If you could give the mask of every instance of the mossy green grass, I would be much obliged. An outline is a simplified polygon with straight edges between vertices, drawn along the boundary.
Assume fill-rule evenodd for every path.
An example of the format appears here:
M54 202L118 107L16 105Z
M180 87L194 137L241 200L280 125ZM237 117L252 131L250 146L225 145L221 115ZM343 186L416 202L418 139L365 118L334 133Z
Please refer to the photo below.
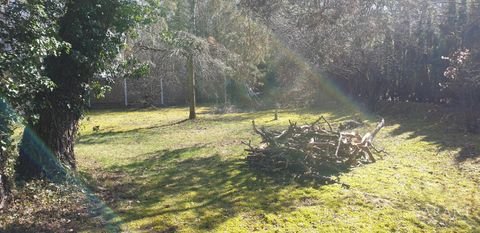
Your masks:
M259 137L252 132L251 120L255 120L258 125L281 128L287 126L290 119L301 124L315 121L321 114L335 125L356 115L366 121L368 126L359 130L363 133L374 126L378 118L370 118L345 110L326 108L320 110L286 109L279 111L279 121L273 121L274 111L247 112L220 115L212 113L209 107L201 107L197 120L183 121L187 116L187 108L176 108L133 110L106 110L90 112L82 122L81 133L76 150L80 171L94 191L112 208L116 217L106 220L125 232L480 232L480 166L478 157L472 156L465 159L458 159L466 144L480 145L478 136L466 135L461 132L447 132L440 118L425 111L383 112L388 127L381 131L375 140L377 147L385 149L390 154L372 164L366 164L337 175L342 184L323 185L312 181L305 182L281 179L250 170L244 160L246 156L244 141L259 143ZM103 229L88 229L95 232Z

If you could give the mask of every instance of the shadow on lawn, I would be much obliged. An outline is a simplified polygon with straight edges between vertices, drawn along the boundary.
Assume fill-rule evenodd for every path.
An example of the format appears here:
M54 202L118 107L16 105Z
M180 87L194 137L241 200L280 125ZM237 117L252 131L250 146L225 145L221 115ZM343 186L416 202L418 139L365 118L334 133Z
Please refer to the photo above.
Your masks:
M280 192L289 185L300 185L281 178L276 180L261 174L252 173L246 165L245 161L241 159L224 160L217 154L208 157L192 158L185 158L186 154L194 156L196 151L204 149L203 145L171 151L165 150L142 156L145 160L123 166L112 167L109 173L117 179L114 185L106 188L112 195L116 195L112 204L117 212L121 213L123 224L143 219L156 218L147 225L141 225L144 230L162 230L181 227L174 224L167 219L175 218L187 223L196 230L208 230L213 229L223 222L237 215L238 211L247 209L264 213L289 211L298 206L294 198L285 200L285 194ZM128 208L122 207L121 201L134 199L137 203ZM312 182L301 184L311 186L316 185ZM101 183L112 179L112 177L106 177ZM153 229L157 227L165 227L165 229Z
M78 143L88 145L102 144L116 139L122 139L129 138L133 137L141 139L141 137L145 137L145 132L151 129L158 128L156 127L146 127L144 128L137 128L129 130L121 131L110 131L98 132L87 135L81 136L79 139Z
M185 120L177 121L161 125L156 125L145 127L136 128L127 130L119 131L101 131L82 136L78 141L82 144L91 144L89 145L97 144L101 144L112 139L129 138L134 137L140 139L145 136L150 134L154 134L158 133L154 130L180 125L186 123L190 121L189 119L183 119Z
M455 150L459 149L459 152L454 155L454 161L460 164L470 159L476 159L480 158L480 135L470 134L463 131L460 126L446 116L452 116L461 115L458 113L452 114L449 110L435 105L411 103L407 105L398 104L393 107L386 107L383 112L390 124L398 124L398 128L392 131L391 135L396 136L408 133L408 139L421 137L423 141L430 142L436 144L439 148L438 152Z
M324 114L332 115L331 121L340 121L348 119L352 119L355 114L349 115L347 110L343 111L336 109L321 109L323 110L302 108L303 109L278 109L278 116L280 120L293 120L291 116L296 116L301 118L301 116L309 115L313 116L312 117L311 121L314 121ZM257 112L251 112L236 114L238 113L221 115L219 114L214 115L215 117L208 119L212 121L233 122L251 122L251 120L257 120L261 118L265 120L266 123L275 122L279 120L274 120L275 113L275 109L270 109ZM297 122L300 124L307 124L310 122Z
M264 213L276 213L289 212L301 205L298 198L290 197L285 192L291 191L293 185L314 187L321 184L307 181L299 184L283 177L276 179L250 170L243 159L229 159L214 153L206 157L195 157L199 151L209 149L202 144L177 150L162 150L138 156L136 162L122 166L113 167L106 171L108 175L98 180L100 186L105 186L102 196L109 201L115 211L120 214L122 223L142 222L140 228L148 231L183 230L177 224L182 222L197 231L214 229L224 222L242 213L256 213L260 219ZM462 148L455 160L460 163L475 156L474 150L468 146L480 142L479 137L458 132L447 132L440 116L422 107L416 110L399 108L394 111L380 112L390 126L395 124L399 126L391 132L391 137L408 133L410 138L420 137L425 141L437 144L440 151ZM161 125L120 132L102 132L81 137L81 144L95 144L118 137L142 137L146 134L158 134L167 132L159 132ZM230 124L249 123L251 119L268 117L268 112L221 115L190 123L196 125L211 121ZM336 110L329 115L332 123L351 118L350 113ZM286 110L280 112L280 118L292 114L310 114L316 116L326 112L313 110L294 111ZM192 127L188 121L181 127ZM366 119L373 123L379 119Z

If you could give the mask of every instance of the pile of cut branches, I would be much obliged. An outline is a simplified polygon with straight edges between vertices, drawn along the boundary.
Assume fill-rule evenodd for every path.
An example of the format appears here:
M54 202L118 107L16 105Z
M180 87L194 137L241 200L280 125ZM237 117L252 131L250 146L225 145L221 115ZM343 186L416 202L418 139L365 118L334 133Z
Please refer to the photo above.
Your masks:
M377 133L383 128L385 123L383 119L372 132L367 133L363 136L356 132L343 132L333 129L331 124L322 116L316 121L311 124L299 126L294 122L290 122L289 128L283 131L268 130L263 127L257 128L255 121L252 121L254 131L262 137L262 143L257 147L252 146L251 142L245 143L248 147L246 150L248 152L247 161L248 165L253 169L268 172L285 172L293 175L296 177L325 177L364 163L372 163L376 161L373 154L379 155L386 152L377 150L372 143Z

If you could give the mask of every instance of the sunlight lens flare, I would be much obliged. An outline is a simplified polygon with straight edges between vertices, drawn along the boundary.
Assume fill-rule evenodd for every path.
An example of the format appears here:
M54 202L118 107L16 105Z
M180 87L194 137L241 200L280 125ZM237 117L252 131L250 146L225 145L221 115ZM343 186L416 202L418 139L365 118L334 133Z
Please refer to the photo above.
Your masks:
M90 190L82 179L78 175L70 171L65 167L37 134L25 124L18 127L23 129L23 139L22 143L26 142L28 143L27 150L22 152L26 154L31 162L42 169L48 179L49 180L54 181L60 175L68 175L68 183L78 187L83 192L94 209L89 210L90 214L101 216L107 223L106 228L111 229L118 229L120 224L120 217ZM6 111L14 114L13 118L18 119L23 119L17 115L9 103L3 98L2 99L6 106Z
M351 98L346 94L333 82L328 78L326 74L317 68L313 67L307 60L304 56L297 52L291 49L275 35L272 35L271 41L274 43L275 47L279 48L289 57L293 59L294 64L301 68L305 75L313 78L309 82L314 82L314 85L319 88L318 92L323 93L331 97L333 101L338 101L338 106L343 107L351 111L359 113L363 117L367 119L375 119L375 116L371 114L363 107L357 102Z

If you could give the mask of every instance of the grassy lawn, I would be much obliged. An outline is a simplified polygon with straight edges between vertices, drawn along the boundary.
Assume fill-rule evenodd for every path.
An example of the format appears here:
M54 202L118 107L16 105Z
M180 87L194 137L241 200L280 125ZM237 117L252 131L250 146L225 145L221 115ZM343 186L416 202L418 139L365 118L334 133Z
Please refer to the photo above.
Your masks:
M286 126L289 119L301 123L312 122L321 114L335 124L349 118L349 111L332 109L320 110L284 110L279 113L280 121L273 121L273 111L219 115L211 114L208 108L200 108L199 120L181 122L187 115L187 109L179 108L121 111L93 111L82 122L81 136L76 148L80 170L92 188L113 211L108 220L112 231L143 232L294 232L384 232L388 231L409 232L480 232L480 158L469 149L473 145L480 145L480 138L448 130L447 124L438 117L419 106L418 110L392 112L386 110L384 116L388 126L380 132L376 140L378 147L385 149L391 154L376 163L363 166L339 175L341 182L346 184L323 185L310 182L283 181L255 173L245 166L245 146L240 142L251 140L256 144L260 141L251 128L251 120L255 119L257 124L272 127ZM376 119L365 118L373 127ZM102 229L87 229L87 231L102 231Z

